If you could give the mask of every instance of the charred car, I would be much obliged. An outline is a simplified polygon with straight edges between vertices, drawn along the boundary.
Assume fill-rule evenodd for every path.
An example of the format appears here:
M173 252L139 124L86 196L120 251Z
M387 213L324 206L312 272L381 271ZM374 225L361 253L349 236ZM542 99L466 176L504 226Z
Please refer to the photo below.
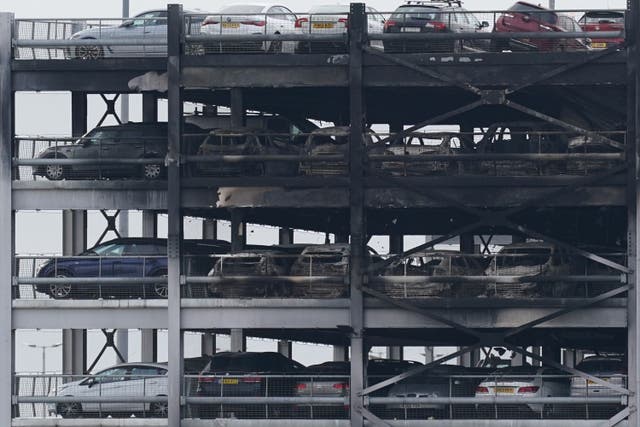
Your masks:
M291 284L281 278L287 275L291 265L291 259L285 253L273 250L254 250L222 256L208 274L219 279L209 286L209 293L213 296L225 298L264 297L285 297L291 295Z
M567 161L566 170L568 174L581 175L586 175L592 173L603 172L621 166L624 162L623 157L609 159L571 159ZM610 146L605 143L590 136L579 136L569 139L568 146L568 150L569 154L616 154L620 155L622 152Z
M350 249L348 244L332 244L330 245L316 245L305 248L294 263L291 269L291 276L301 276L306 277L310 280L296 280L293 286L293 296L305 298L333 298L346 297L348 293L348 287L345 283L344 277L349 273L349 267ZM321 281L316 279L322 277Z
M311 159L302 161L299 166L300 173L307 175L343 175L347 173L348 169L346 156L348 157L350 128L346 126L317 129L309 135L302 150L302 154L311 157ZM339 159L340 155L344 158Z
M502 248L494 257L485 271L486 276L509 276L516 279L505 283L498 280L492 283L488 283L486 287L486 296L509 298L528 297L561 297L570 295L573 288L571 284L555 282L531 281L531 279L543 276L563 276L571 274L572 270L571 259L569 254L552 244L541 242L528 242L508 245Z

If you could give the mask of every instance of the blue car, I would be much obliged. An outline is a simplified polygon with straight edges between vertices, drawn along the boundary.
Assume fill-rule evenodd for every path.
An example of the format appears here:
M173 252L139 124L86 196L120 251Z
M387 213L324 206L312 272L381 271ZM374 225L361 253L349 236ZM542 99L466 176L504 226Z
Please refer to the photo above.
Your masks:
M74 278L155 277L167 277L167 239L147 238L119 238L99 244L74 257L64 257L52 259L43 264L37 274L37 278ZM107 298L167 298L167 284L162 282L141 284L115 283L61 283L56 280L56 283L38 284L35 289L56 299ZM228 253L230 249L230 242L215 240L183 240L184 261L183 268L184 274L206 276L217 260L216 254Z

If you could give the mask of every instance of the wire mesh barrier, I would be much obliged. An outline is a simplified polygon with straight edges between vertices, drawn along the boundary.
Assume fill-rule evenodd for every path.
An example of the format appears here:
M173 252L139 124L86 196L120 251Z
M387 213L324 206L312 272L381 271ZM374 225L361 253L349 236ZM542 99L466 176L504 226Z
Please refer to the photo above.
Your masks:
M163 418L167 416L167 369L161 365L138 365L133 364L114 367L93 375L78 376L74 375L44 374L15 375L13 393L16 402L14 412L16 418L62 417L66 418L93 417L144 417Z
M585 51L620 46L624 41L625 10L573 10L553 11L519 2L506 11L468 11L453 2L434 5L407 4L392 12L381 13L367 6L365 20L366 44L375 50L393 53L555 52L562 51ZM295 13L282 6L271 7L244 5L225 8L216 13L185 12L182 17L184 25L184 55L232 53L347 53L349 24L352 18L348 6L333 5L316 7L304 13ZM167 10L154 10L126 19L58 19L48 20L16 19L14 33L16 59L99 59L113 57L167 56Z
M623 397L612 392L605 397L594 393L588 397L576 397L571 386L572 378L566 375L536 375L535 372L529 376L515 375L504 377L486 375L458 375L424 374L378 390L368 397L369 409L382 419L581 419L606 419L622 409ZM344 419L349 417L349 377L344 375L282 376L253 374L249 375L217 375L188 376L184 379L188 418L245 418ZM390 376L368 376L370 386Z
M368 173L372 175L417 176L480 175L487 176L532 176L585 175L603 173L624 166L624 132L601 132L584 135L575 134L557 130L540 130L540 123L511 122L494 124L479 132L411 132L404 135L371 133L367 139L370 143L368 150Z
M14 52L15 59L69 59L92 60L115 57L134 57L167 56L167 10L160 10L142 14L132 18L60 19L49 20L29 19L20 19L15 21L14 35L16 48Z

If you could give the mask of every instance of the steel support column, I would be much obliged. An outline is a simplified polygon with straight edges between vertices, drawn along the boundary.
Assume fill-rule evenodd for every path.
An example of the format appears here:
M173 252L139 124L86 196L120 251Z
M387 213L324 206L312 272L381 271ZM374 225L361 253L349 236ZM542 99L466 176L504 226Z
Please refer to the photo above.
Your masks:
M212 355L216 353L216 334L206 332L201 335L201 355L204 356L208 355Z
M204 219L202 225L202 239L212 239L214 240L218 238L217 221L210 219Z
M333 361L347 361L349 358L349 354L348 347L345 346L335 345L333 347Z
M243 329L237 328L236 330L235 328L230 330L230 351L235 352L242 352L246 351L246 337Z
M364 350L364 315L362 286L365 270L364 261L366 238L366 229L364 203L363 170L364 143L363 136L365 119L362 78L363 68L363 43L366 36L366 23L365 4L353 2L350 6L349 27L349 91L350 113L350 148L349 153L350 175L350 244L351 252L350 275L350 315L352 332L351 340L350 387L350 419L352 427L364 427L364 401L362 393L365 386L366 354Z
M235 253L243 250L246 245L246 224L243 218L244 216L242 211L237 209L231 209L231 251Z
M157 362L157 329L141 329L141 338L140 342L141 348L141 362ZM142 211L142 236L153 238L157 237L157 214L153 211Z
M152 123L158 121L158 115L157 96L153 93L145 92L142 96L142 121L146 123Z
M404 235L396 233L392 233L389 237L389 253L394 254L402 253L404 250ZM402 346L389 346L386 350L386 357L390 359L398 360L402 360L404 357L404 350Z
M238 88L232 88L230 91L231 122L232 127L240 127L244 126L245 122L245 112L243 94L242 89Z
M279 244L282 245L289 245L294 243L294 230L290 228L280 228L279 231Z
M277 352L289 358L292 358L292 342L287 340L279 340L277 344Z
M87 132L87 94L83 92L72 92L71 95L72 128L72 137L79 137L83 135Z
M631 426L640 425L640 395L639 391L640 377L640 347L638 310L640 306L640 292L638 292L638 276L637 272L640 267L638 239L638 204L640 200L638 196L639 187L638 164L640 141L640 57L640 6L637 1L627 0L627 7L629 12L626 18L628 79L627 86L627 128L626 147L627 153L627 201L628 223L627 238L628 266L631 270L628 274L627 278L630 289L627 296L628 306L628 388L630 392L628 404L629 414L628 421Z
M181 422L181 395L183 371L183 340L181 328L181 288L180 284L181 266L181 244L183 229L183 220L180 205L181 198L180 171L181 140L183 109L181 78L181 43L183 30L182 13L182 6L177 4L169 4L168 9L168 59L167 63L168 83L168 151L167 158L168 180L167 198L168 202L168 239L167 243L168 269L168 421L168 427L179 427Z

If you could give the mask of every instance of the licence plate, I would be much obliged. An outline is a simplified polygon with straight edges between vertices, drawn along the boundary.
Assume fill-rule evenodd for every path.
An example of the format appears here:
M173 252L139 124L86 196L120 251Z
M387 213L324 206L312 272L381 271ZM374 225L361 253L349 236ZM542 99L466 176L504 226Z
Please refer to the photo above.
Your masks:
M313 23L313 28L318 29L330 29L334 28L334 24L332 23Z
M599 42L597 43L592 43L591 46L593 48L606 48L607 44L603 42Z
M238 28L240 27L240 23L234 23L224 22L226 23L222 23L222 28Z
M239 380L236 378L223 378L221 382L226 385L235 385L239 383Z
M402 27L401 31L404 32L420 32L421 29L418 27Z
M515 389L513 388L515 387L495 387L496 393L510 394L514 394Z

